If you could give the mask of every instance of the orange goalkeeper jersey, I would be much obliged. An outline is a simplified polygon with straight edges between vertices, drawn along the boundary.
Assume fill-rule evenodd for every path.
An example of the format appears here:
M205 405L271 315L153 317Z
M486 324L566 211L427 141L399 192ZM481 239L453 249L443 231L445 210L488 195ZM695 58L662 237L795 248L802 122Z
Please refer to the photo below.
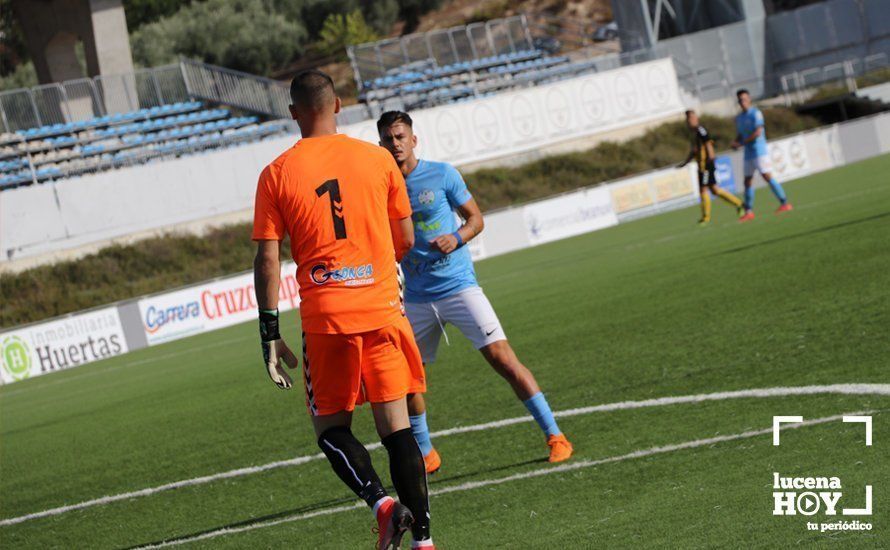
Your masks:
M300 289L303 331L311 333L350 334L375 330L396 322L402 315L394 249L389 220L411 217L411 209L403 177L391 155L381 147L340 134L301 139L264 169L257 186L252 240L281 240L289 233L293 258L297 264L297 279Z

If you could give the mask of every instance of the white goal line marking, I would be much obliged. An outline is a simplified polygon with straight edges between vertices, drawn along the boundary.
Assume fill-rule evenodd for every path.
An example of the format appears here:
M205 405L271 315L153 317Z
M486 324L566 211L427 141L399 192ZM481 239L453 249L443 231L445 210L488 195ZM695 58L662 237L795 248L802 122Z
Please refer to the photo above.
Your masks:
M764 429L755 430L734 434L714 437L661 446L635 451L622 455L592 460L581 460L550 467L515 474L500 478L482 480L444 487L430 492L430 496L438 496L446 494L460 492L553 474L567 472L612 463L708 446L726 442L751 438L772 433L772 427ZM240 527L224 528L193 536L170 540L157 544L139 547L139 550L155 549L200 541L227 535L240 533L352 510L366 507L364 502L359 501L354 504L324 509ZM785 430L811 426L840 420L846 415L834 415L787 425ZM864 415L873 414L874 410L847 414Z
M553 414L558 418L563 418L599 412L606 412L690 403L745 398L759 398L825 394L860 395L890 395L890 384L835 384L812 386L763 388L694 395L666 397L635 401L626 401L558 411ZM149 496L161 492L255 474L279 468L294 466L325 458L323 452L289 459L276 461L257 466L251 466L174 482L130 492L111 495L15 517L0 520L1 527L134 498ZM533 421L532 416L523 416L473 425L456 427L431 433L431 437L435 438L499 428ZM369 451L380 448L382 443L374 442L366 446Z

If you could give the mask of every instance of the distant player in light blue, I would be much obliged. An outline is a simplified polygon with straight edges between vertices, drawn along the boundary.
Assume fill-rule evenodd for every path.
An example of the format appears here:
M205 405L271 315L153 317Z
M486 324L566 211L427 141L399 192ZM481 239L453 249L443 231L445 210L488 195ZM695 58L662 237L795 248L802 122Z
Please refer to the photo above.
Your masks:
M744 146L744 201L745 213L739 220L743 222L754 219L753 205L754 199L753 177L755 172L759 172L767 183L780 203L777 213L786 212L792 210L792 206L788 201L782 186L771 174L771 163L769 155L763 114L758 108L753 106L750 94L747 89L739 89L737 93L737 100L742 112L735 119L737 131L737 138L731 145L734 150Z
M477 283L470 252L466 244L483 230L483 215L458 171L449 164L418 159L414 152L417 142L410 116L405 112L391 111L383 114L377 123L381 145L392 154L406 180L415 232L415 246L404 257L401 264L405 277L405 310L425 365L433 363L445 323L452 323L477 348L495 371L507 381L536 421L547 439L550 462L560 462L571 457L573 447L559 428L548 403L531 372L520 362L509 343L493 307ZM441 458L431 443L426 417L426 406L422 394L408 395L408 407L412 431L424 456L427 471L432 473L441 466ZM462 224L455 213L465 220Z

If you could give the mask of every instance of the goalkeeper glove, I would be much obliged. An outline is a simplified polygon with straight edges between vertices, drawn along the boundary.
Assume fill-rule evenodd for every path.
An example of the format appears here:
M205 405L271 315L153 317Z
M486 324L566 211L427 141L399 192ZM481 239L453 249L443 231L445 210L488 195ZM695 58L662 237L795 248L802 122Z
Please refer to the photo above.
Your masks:
M270 378L280 389L289 389L292 385L292 380L281 364L282 362L292 369L298 367L298 360L281 338L279 330L279 311L275 310L260 310L259 315L260 335L264 361Z

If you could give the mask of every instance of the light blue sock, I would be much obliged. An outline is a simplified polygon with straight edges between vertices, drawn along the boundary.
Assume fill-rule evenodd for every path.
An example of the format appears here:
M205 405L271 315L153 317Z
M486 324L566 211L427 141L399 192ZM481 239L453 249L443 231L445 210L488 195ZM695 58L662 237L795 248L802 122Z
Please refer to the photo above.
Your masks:
M746 187L744 191L744 205L746 210L753 210L754 196L754 189L753 184L752 186Z
M539 426L548 436L553 435L557 435L562 433L559 428L543 392L538 393L523 402L523 403L531 414Z
M418 415L409 416L409 420L412 433L420 449L423 456L429 455L433 448L430 438L429 429L427 424L426 413Z
M785 193L780 183L773 177L768 183L772 191L781 204L786 204L787 200Z

